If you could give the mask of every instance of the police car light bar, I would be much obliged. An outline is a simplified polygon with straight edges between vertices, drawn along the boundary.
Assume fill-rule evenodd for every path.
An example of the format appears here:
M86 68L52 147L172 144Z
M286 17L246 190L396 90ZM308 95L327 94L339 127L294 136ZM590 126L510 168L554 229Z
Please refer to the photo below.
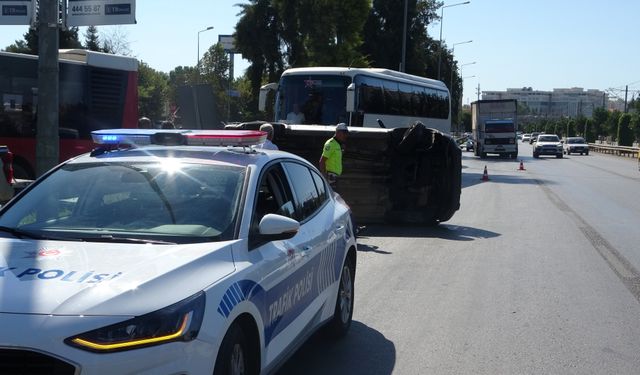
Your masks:
M194 130L178 129L174 130L156 129L110 129L104 130L93 131L92 136L94 143L101 145L117 145L121 144L130 145L148 145L152 144L163 145L186 145L219 146L241 147L257 145L263 143L266 139L267 134L261 131L247 130Z

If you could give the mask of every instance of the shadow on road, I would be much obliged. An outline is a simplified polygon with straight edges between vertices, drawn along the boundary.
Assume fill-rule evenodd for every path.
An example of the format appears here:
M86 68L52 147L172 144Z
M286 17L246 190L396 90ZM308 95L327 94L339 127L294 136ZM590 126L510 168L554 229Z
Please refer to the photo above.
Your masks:
M472 241L478 239L484 239L497 237L501 234L481 229L451 224L442 224L430 227L420 226L405 226L375 225L367 226L363 234L360 238L366 239L370 237L398 237L421 238L439 238L447 240L460 241ZM358 251L372 251L384 254L392 254L389 252L381 250L376 246L366 245L358 243Z
M358 242L357 246L357 250L359 251L366 252L372 252L380 254L384 254L388 255L393 253L388 251L382 250L380 250L378 246L372 245L363 244L359 242Z
M353 321L349 332L346 337L336 340L328 338L321 331L315 334L291 357L277 373L278 375L299 374L311 375L316 374L350 374L386 375L392 373L396 363L396 349L394 344L383 336L380 332L358 321Z
M526 184L537 185L542 183L546 185L554 184L554 182L538 178L531 178L526 176L500 175L496 174L492 175L489 169L489 181L482 181L483 173L462 173L462 187L463 189L483 183L491 183L514 184Z

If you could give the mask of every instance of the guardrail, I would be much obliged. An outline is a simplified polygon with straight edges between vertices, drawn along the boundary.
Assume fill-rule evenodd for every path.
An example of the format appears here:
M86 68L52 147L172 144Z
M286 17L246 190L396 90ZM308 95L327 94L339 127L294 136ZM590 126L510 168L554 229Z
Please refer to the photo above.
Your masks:
M639 152L640 152L640 148L636 147L620 146L609 145L597 143L588 143L589 147L591 151L628 157L638 158Z

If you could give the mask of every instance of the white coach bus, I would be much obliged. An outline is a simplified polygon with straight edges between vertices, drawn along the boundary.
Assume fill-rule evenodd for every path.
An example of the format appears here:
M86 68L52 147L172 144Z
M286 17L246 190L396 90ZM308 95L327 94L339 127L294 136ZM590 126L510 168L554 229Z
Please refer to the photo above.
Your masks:
M428 127L437 129L445 133L451 133L450 96L446 85L439 81L386 69L371 68L318 67L288 69L282 75L279 84L271 83L264 86L260 90L259 110L265 111L268 91L276 90L274 115L277 123L333 125L340 122L345 122L351 126L380 127L380 122L387 128L407 127L419 120Z

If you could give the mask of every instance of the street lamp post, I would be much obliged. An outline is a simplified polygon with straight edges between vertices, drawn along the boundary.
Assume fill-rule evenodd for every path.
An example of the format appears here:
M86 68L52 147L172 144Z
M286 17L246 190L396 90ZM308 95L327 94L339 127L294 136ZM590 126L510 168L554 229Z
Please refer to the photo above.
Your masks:
M441 65L442 45L442 36L443 16L444 8L446 8L461 5L469 4L471 2L469 1L465 1L467 2L463 2L444 6L441 7L440 32L439 41L438 66L438 70L437 79L440 80Z
M202 30L198 31L197 36L197 49L196 80L196 84L200 83L199 82L201 72L200 71L200 55L199 51L200 47L200 34L207 31L211 30L215 27L210 26ZM197 91L197 87L198 86L194 87L192 92L194 99L195 123L196 121L195 128L202 128L201 119L199 111L199 105Z
M451 95L453 96L454 90L455 92L453 85L454 59L453 61L454 54L454 50L456 45L463 44L471 43L473 41L471 40L463 42L455 43L454 43L452 47L452 62L450 70L450 83L449 87ZM471 63L462 64L459 68L462 68L462 66L471 65L476 63L475 61ZM459 95L458 100L460 104L462 101L462 92L460 92ZM459 119L457 115L456 118L458 122L458 126L459 124ZM458 116L459 115L460 112L458 112ZM456 108L458 107L460 106L456 106Z
M197 72L197 81L199 81L200 71L200 55L199 51L200 47L200 34L207 31L211 30L215 27L211 26L197 32L197 62L196 66Z
M452 49L452 58L453 60L455 47L457 45L470 43L474 41L471 40L468 40L468 41L456 43L453 44ZM450 90L453 90L453 74L454 68L453 61L451 67L450 86ZM474 61L473 63L465 64L466 65L476 64L475 63ZM459 66L462 67L462 66L463 65Z

